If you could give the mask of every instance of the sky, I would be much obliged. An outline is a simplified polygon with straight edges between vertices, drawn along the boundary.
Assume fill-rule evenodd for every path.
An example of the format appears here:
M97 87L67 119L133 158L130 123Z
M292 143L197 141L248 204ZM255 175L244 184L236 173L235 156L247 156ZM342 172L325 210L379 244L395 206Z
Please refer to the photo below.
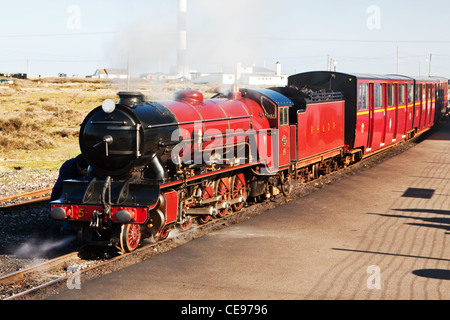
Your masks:
M328 69L330 60L336 62L337 71L353 73L400 74L413 76L429 74L430 65L432 75L450 77L450 49L449 22L450 0L419 1L415 0L339 0L306 1L300 0L188 0L187 25L187 54L190 69L203 72L234 71L238 62L245 66L255 65L275 70L275 63L280 60L284 74ZM159 71L169 73L176 67L177 44L177 0L38 0L0 0L1 15L0 40L0 72L29 72L31 76L55 76L59 73L81 76L91 75L99 68L129 68L134 75Z

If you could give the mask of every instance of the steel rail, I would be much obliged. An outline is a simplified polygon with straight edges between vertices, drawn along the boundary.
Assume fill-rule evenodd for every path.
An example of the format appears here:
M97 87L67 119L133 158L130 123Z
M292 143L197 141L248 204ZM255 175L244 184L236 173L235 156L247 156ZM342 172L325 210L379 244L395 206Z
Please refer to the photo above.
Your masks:
M24 193L6 197L0 199L0 208L9 208L18 206L28 204L45 201L50 200L50 196L48 196L42 197L52 191L53 188L44 188L46 189L42 189ZM30 200L18 202L19 203L4 205L2 206L1 204L5 203L22 198L36 198Z
M57 258L44 262L40 264L28 267L24 269L20 270L4 275L0 276L0 286L10 286L31 278L37 273L42 277L42 275L49 275L51 271L56 269L61 270L68 267L72 264L76 262L80 262L81 260L78 256L78 252L74 252Z

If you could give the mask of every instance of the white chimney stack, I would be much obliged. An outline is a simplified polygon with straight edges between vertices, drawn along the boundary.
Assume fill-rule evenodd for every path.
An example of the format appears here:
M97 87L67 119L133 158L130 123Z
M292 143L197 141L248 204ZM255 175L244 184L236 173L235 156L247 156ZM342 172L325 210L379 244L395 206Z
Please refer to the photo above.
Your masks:
M187 66L187 53L186 55L187 47L187 24L186 20L187 12L187 0L178 0L178 43L177 66L177 72L180 77L188 77L189 69Z
M276 74L277 76L281 76L281 63L279 60L276 64Z

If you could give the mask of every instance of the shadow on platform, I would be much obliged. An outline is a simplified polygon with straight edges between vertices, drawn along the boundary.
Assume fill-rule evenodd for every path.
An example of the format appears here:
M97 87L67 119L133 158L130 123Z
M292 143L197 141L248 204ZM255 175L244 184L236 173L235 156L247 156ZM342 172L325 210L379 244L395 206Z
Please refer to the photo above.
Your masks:
M442 280L450 280L450 270L436 269L419 269L421 270L416 270L412 272L416 276L428 278Z

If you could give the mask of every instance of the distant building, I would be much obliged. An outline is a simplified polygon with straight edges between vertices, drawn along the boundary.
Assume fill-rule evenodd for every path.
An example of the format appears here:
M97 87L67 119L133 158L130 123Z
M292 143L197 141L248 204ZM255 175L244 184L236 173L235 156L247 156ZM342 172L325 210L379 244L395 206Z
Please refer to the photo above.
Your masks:
M233 84L256 86L287 86L288 75L283 75L281 71L281 63L277 61L276 70L271 70L266 68L255 66L247 67L243 67L240 63L237 65L236 72L208 73L203 73L199 72L191 73L192 81L195 83L210 83Z
M1 78L2 77L5 77L21 79L27 79L27 74L25 73L0 73Z
M288 79L288 75L283 75L281 71L281 63L277 61L276 66L276 70L273 70L261 67L255 66L243 68L238 64L238 68L237 80L238 84L241 84L255 86L286 86Z
M127 71L124 69L118 69L107 68L103 69L97 69L93 75L92 76L88 76L89 78L110 79L127 79L128 77Z
M231 85L236 83L236 74L228 73L208 73L196 72L192 72L191 75L191 81L198 84L215 83L227 84Z

